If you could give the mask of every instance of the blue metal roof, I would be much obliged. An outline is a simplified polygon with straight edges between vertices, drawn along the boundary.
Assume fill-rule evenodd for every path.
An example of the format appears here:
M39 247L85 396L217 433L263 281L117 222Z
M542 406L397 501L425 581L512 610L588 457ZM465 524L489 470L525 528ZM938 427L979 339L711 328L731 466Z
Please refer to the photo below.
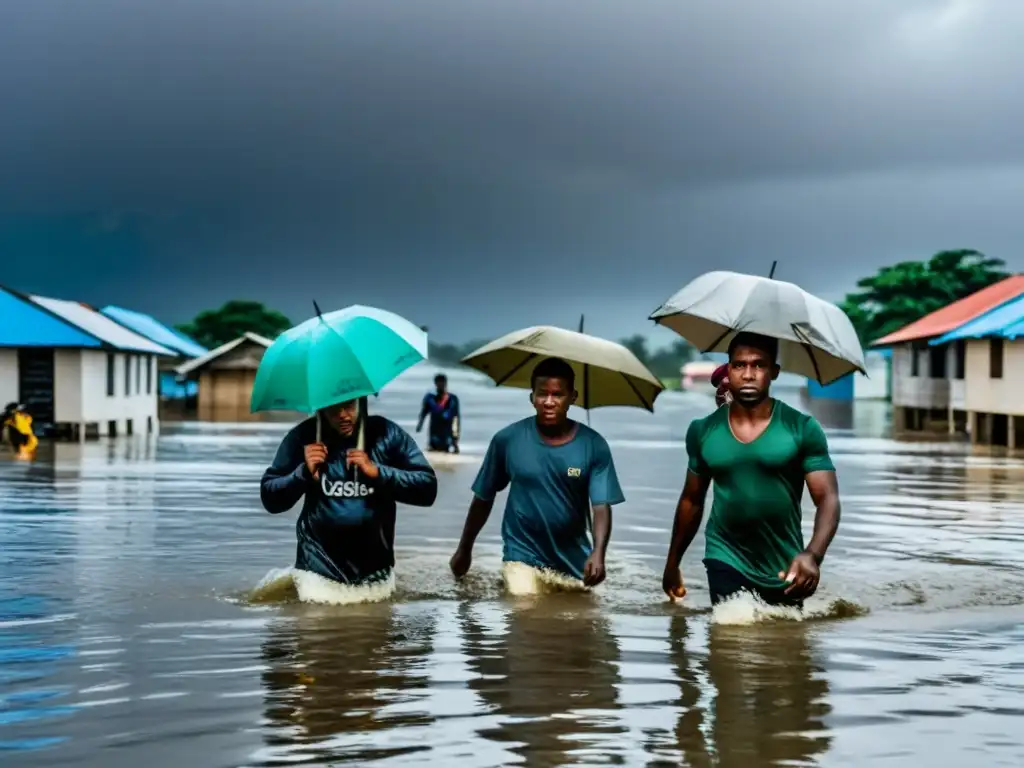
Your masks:
M0 287L0 347L52 347L99 348L102 344L100 340L75 326L59 318L32 302Z
M205 354L209 351L185 335L165 325L148 315L118 307L110 304L99 311L106 316L154 342L171 349L185 357L195 358Z
M1024 335L1024 294L1003 304L943 335L930 342L931 346L961 339L977 339L989 337L997 337L1012 339Z

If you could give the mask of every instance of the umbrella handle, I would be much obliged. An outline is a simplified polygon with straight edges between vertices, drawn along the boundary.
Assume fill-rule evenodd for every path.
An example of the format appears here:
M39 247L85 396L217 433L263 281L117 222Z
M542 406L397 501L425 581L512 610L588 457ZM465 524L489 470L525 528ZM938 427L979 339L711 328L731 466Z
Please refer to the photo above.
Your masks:
M315 415L316 432L315 437L317 443L322 443L322 425L320 412L318 410ZM323 473L324 464L322 462L317 469Z
M364 437L365 405L365 398L360 398L357 402L357 413L358 423L357 442L356 449L360 451L364 451L365 441ZM353 480L358 481L358 468L353 468Z

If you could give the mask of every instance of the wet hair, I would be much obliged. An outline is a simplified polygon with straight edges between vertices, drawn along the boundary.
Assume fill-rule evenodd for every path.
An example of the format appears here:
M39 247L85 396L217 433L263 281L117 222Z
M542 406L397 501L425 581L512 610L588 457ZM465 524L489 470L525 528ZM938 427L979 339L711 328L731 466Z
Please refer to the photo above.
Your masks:
M538 379L543 378L556 378L563 379L571 390L575 388L575 373L571 365L561 358L555 358L553 357L544 359L534 367L531 376L531 389L535 387Z
M759 334L748 332L740 332L733 337L728 346L728 353L731 360L735 351L738 347L747 347L759 350L765 353L773 363L777 363L779 343L777 339Z

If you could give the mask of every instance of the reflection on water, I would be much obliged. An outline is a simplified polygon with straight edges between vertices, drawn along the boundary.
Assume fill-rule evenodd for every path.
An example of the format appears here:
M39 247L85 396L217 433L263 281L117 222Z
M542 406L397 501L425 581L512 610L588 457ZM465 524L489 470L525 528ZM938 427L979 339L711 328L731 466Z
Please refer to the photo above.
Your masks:
M61 664L75 655L75 647L60 642L63 632L52 627L64 619L46 599L33 595L0 597L0 754L7 752L37 750L55 746L66 740L60 721L74 714L76 708L68 703L68 691L57 683L55 678Z
M620 740L626 729L612 713L617 707L617 646L608 629L607 620L584 595L553 595L540 598L519 598L504 612L467 606L461 611L465 652L475 676L468 686L478 693L484 705L501 714L500 722L480 732L485 738L509 745L511 752L537 766L594 763Z
M689 420L712 409L711 395L666 393L654 415L620 410L596 411L591 424L609 439L628 501L616 511L607 582L593 593L510 599L500 590L499 514L483 530L466 583L454 584L446 565L461 528L475 471L492 432L530 411L524 392L489 387L460 371L449 378L463 405L464 456L439 468L439 500L431 510L401 509L398 523L396 592L390 601L372 605L320 606L298 603L293 590L249 600L260 579L293 563L295 514L269 516L259 508L258 480L289 423L164 424L160 435L78 444L42 445L36 462L0 462L0 741L4 765L130 767L326 765L342 764L422 765L443 760L468 766L617 764L711 766L1024 764L1024 748L1013 734L1021 712L1024 670L1018 659L1024 624L1024 462L954 442L895 442L886 437L887 414L875 404L854 404L852 416L825 417L843 496L843 526L824 566L818 616L808 621L763 621L732 627L710 612L697 538L682 564L689 592L684 605L670 605L659 592L660 573L685 464L682 442ZM419 368L389 388L370 406L412 429L433 371Z
M397 616L388 605L350 606L346 614L305 612L271 626L261 652L266 666L261 678L266 692L266 724L262 734L267 747L259 752L260 764L328 761L338 756L355 755L364 761L393 757L429 749L420 734L402 736L412 729L417 731L432 724L431 712L411 706L429 686L425 658L430 654L435 618L428 610Z

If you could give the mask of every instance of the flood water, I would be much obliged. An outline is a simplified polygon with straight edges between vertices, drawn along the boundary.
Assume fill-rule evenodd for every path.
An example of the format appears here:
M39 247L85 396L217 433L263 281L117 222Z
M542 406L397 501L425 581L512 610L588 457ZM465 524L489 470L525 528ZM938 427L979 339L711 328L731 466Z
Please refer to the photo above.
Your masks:
M866 404L852 415L823 415L839 474L844 517L806 621L765 620L750 609L721 615L709 612L699 537L683 562L689 593L683 605L669 605L660 592L660 574L685 463L682 440L690 419L712 408L710 395L665 394L655 413L597 410L591 423L609 438L628 502L616 510L607 582L593 594L505 598L499 587L499 508L478 542L471 579L455 586L446 565L461 528L478 459L495 429L530 412L525 392L488 388L459 374L451 382L463 401L465 463L439 469L441 492L433 509L400 509L397 594L386 604L318 607L287 599L253 603L252 590L269 572L292 565L295 513L270 517L260 506L257 483L287 424L165 424L160 438L45 447L33 465L0 460L0 759L4 766L143 766L426 765L448 759L468 768L511 765L900 766L1024 766L1024 738L1011 736L1024 710L1024 463L953 444L889 440L884 406ZM432 371L422 368L397 382L370 406L411 429Z

